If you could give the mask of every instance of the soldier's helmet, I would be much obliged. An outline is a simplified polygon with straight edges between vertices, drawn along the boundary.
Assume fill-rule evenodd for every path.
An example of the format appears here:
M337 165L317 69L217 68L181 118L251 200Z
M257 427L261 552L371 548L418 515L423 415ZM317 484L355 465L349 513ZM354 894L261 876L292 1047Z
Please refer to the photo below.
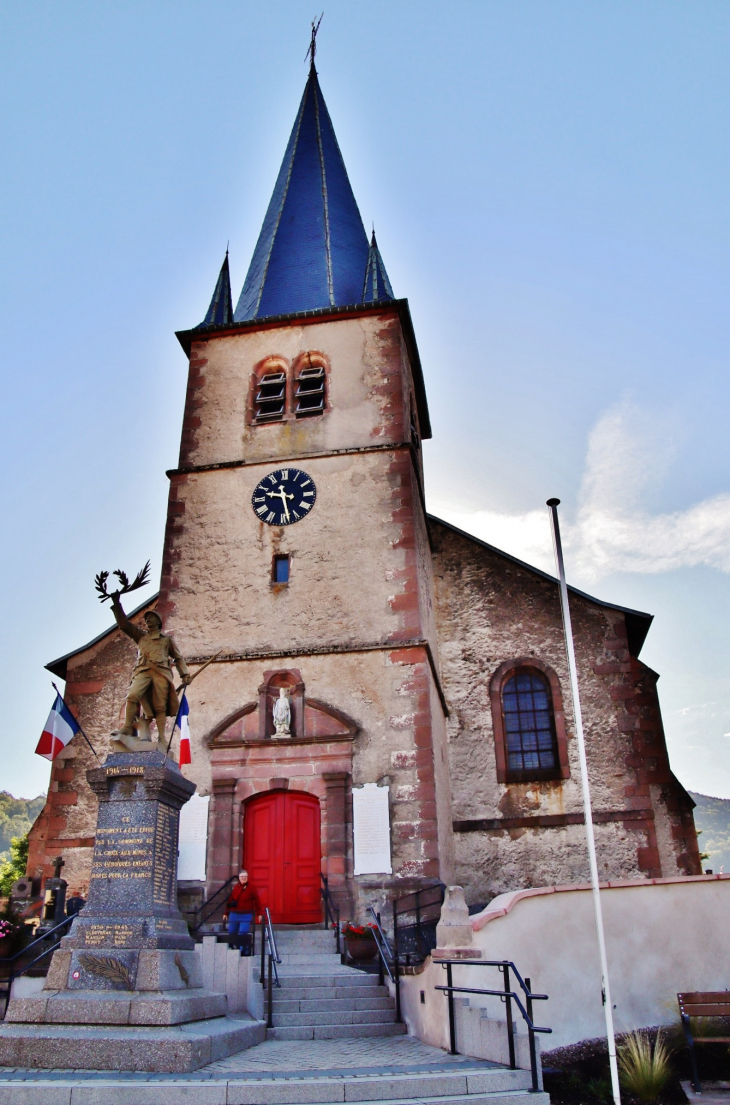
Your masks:
M159 614L155 610L149 610L144 615L145 620L151 617L155 618L157 622L159 627L162 628L162 620Z

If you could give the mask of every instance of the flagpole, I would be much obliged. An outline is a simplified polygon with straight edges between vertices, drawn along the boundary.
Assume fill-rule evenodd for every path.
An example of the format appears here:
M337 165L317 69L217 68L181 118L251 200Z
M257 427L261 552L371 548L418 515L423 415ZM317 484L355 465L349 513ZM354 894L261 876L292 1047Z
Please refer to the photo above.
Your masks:
M97 760L97 762L101 764L99 757L89 739L85 733L78 720L78 719L69 706L65 701L65 699L58 689L57 685L52 680L52 685L57 694L74 718L83 737Z
M621 1105L621 1101L611 1000L600 893L585 743L571 618L557 508L561 500L552 497L547 502L550 511L555 554L558 571L565 640L568 662L580 766L587 845L588 849L595 920L600 960L602 996L606 1026L613 1099L616 1105Z

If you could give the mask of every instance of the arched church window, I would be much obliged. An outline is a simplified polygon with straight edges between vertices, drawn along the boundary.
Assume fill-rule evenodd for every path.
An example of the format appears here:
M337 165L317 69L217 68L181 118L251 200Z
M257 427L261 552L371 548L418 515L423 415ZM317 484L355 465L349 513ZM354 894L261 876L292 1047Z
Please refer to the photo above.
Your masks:
M308 352L304 355L297 369L295 388L295 414L297 418L321 414L325 410L326 390L326 377L325 366L320 355Z
M502 782L520 782L567 778L569 774L565 725L560 684L554 671L534 657L502 664L494 676L490 686L498 779Z

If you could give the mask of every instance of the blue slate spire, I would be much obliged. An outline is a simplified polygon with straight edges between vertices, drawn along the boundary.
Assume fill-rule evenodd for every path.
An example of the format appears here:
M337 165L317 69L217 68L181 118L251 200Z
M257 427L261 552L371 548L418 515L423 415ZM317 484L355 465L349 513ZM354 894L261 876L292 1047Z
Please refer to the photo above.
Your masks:
M226 253L206 316L198 328L213 325L225 325L233 322L233 313L228 256L228 249Z
M347 306L362 302L363 278L369 260L368 240L315 71L312 63L304 93L235 314L235 322L323 308Z
M375 233L373 229L366 269L362 298L364 303L395 299L392 289L376 240Z

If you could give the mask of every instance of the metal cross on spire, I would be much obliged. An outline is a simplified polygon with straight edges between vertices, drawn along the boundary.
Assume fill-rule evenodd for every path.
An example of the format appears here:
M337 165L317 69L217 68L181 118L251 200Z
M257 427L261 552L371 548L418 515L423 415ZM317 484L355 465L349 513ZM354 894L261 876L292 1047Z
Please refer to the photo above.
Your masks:
M323 12L319 18L312 21L311 28L311 40L305 58L305 62L309 57L311 60L311 66L313 69L315 65L316 45L316 38L323 16Z

